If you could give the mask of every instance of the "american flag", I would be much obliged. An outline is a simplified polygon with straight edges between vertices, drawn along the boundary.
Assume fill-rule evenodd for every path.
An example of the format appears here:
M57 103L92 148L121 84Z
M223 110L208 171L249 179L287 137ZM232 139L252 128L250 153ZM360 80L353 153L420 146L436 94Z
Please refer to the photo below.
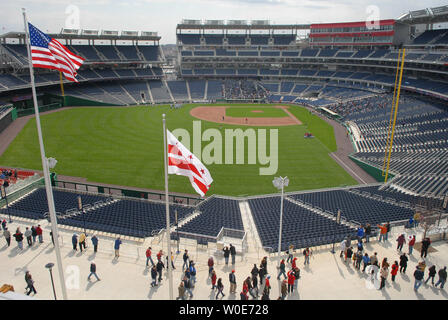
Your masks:
M76 78L77 72L84 60L84 58L78 56L69 51L67 48L55 39L53 39L35 27L30 23L28 23L31 48L31 52L32 62L34 67L52 69L58 70L62 72L67 80L78 82Z
M181 143L177 139L171 132L167 130L168 156L168 173L173 174L187 176L196 192L203 197L209 189L213 180L210 173L197 157L192 153Z

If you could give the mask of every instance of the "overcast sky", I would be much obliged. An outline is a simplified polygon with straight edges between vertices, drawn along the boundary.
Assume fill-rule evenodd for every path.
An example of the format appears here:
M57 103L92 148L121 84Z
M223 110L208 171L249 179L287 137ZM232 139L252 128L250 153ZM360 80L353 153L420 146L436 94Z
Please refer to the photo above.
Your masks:
M64 27L72 27L84 29L107 30L157 31L162 38L161 44L175 43L175 34L176 26L182 19L237 20L268 20L275 24L300 23L298 24L352 21L363 21L378 15L380 19L394 19L409 11L446 5L446 0L383 0L377 1L353 0L175 0L43 0L0 0L0 33L11 31L23 31L23 18L21 8L26 8L29 21L42 30L57 33Z

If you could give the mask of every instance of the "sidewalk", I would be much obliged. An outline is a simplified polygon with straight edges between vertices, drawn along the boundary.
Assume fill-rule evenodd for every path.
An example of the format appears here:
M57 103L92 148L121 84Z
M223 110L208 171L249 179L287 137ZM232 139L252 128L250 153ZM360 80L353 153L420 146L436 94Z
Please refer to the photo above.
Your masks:
M123 241L119 260L114 259L113 240L99 237L99 252L94 255L89 236L87 240L87 252L72 251L71 238L73 233L61 230L63 263L69 299L98 299L115 300L128 299L143 300L148 299L165 300L169 299L168 281L165 272L160 286L150 288L150 269L145 268L145 250L151 243L148 238L142 246L135 243ZM299 282L299 291L286 298L292 300L304 299L309 300L341 299L346 300L406 299L437 300L448 298L448 288L441 290L428 285L423 285L416 294L413 289L413 273L421 255L416 249L410 258L406 275L398 274L395 284L391 284L390 273L384 290L369 289L367 276L354 268L351 262L344 263L339 256L339 246L335 245L336 254L331 254L330 249L324 249L314 253L308 267L303 266L304 259L301 250L296 250L297 264L301 270L301 278ZM62 298L55 255L49 235L49 227L47 222L41 221L44 229L44 244L36 244L29 249L24 240L24 250L19 252L15 239L11 238L11 247L7 247L3 235L0 240L0 285L7 284L13 285L16 293L24 293L26 285L24 279L25 270L29 270L33 277L37 292L35 299L54 299L49 272L44 266L49 262L56 263L53 272L58 300ZM225 296L223 300L240 299L239 294L242 288L242 282L249 275L254 263L259 264L264 253L257 253L252 246L249 253L243 256L238 255L235 266L225 266L222 256L214 257L217 276L223 280ZM207 260L215 248L202 249L192 245L188 247L192 259L196 261L197 275L197 283L193 291L195 300L206 300L213 299L217 292L212 290L208 274ZM401 229L393 230L388 242L380 244L376 241L365 245L365 252L371 254L376 250L380 261L386 256L391 265L398 257L395 240ZM433 243L432 247L437 251L429 254L426 260L427 267L435 263L438 271L440 267L448 266L448 244L446 240ZM277 257L274 253L268 260L268 271L271 276L271 301L279 297L279 281L277 281ZM175 263L173 293L175 298L178 294L177 288L181 279L182 255L185 247L181 243L179 256L175 254ZM236 272L237 286L237 294L229 295L229 287L228 274L234 268ZM87 281L90 264L94 260L97 266L97 274L102 279L98 283L93 276L91 282ZM29 224L13 217L14 222L7 227L13 234L18 224L23 232ZM161 249L162 242L152 246L153 260L156 260L155 254ZM172 248L176 253L176 244ZM403 247L407 253L407 244Z

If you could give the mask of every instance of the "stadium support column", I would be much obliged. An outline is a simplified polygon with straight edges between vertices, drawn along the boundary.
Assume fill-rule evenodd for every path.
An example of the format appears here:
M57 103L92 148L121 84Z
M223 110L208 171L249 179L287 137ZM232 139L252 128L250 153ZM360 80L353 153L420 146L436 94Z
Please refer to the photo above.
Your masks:
M166 214L166 228L167 250L167 265L169 284L169 299L173 301L173 279L172 275L171 256L171 245L170 226L169 205L168 184L167 149L166 126L165 114L163 114L163 130L164 152L164 163L165 185L165 192Z
M52 189L51 190L51 185L48 160L45 156L45 153L43 140L41 126L35 86L34 73L31 56L28 26L25 9L22 7L26 39L26 43L28 56L32 93L38 134L38 138L40 147L41 159L43 168L46 193L48 202L50 219L51 223L51 228L53 236L58 269L60 279L60 283L64 300L67 300L67 294L64 275L64 270L63 268L58 235L57 220L55 212L55 208Z

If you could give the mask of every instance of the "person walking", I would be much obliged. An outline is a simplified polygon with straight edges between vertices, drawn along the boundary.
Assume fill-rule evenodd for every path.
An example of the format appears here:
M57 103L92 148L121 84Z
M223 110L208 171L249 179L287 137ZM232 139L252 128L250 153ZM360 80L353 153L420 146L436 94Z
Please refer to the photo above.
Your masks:
M262 265L261 264L259 270L258 274L260 279L260 285L263 284L264 278L267 273L265 269L264 269Z
M268 273L267 264L267 256L266 256L264 257L263 258L261 262L261 266L264 270L266 275Z
M287 261L285 262L289 263L292 263L293 257L294 245L291 244L289 247L287 252L288 256Z
M83 247L85 251L86 247L86 242L85 244L86 238L86 234L83 232L82 232L79 237L79 246L81 254L83 251Z
M94 275L96 277L97 281L100 281L101 280L98 276L96 272L96 265L94 261L92 261L90 267L90 273L88 277L88 281L90 281L91 276Z
M353 253L352 247L348 247L346 251L345 260L346 263L348 257L349 261L351 260Z
M295 274L294 270L290 270L287 275L288 277L288 294L293 292L294 290Z
M421 254L422 259L423 257L426 258L429 247L431 243L430 239L431 238L427 237L422 241Z
M151 283L151 287L157 286L157 273L158 275L156 265L153 265L151 269L151 277L152 281Z
M446 266L444 268L439 270L438 275L439 275L439 279L434 286L437 287L440 283L441 287L439 288L443 289L444 285L445 284L447 279L447 275Z
M36 243L36 239L37 235L36 227L34 226L32 226L31 229L32 234L33 244Z
M385 287L386 280L388 275L388 268L386 267L382 267L380 271L381 282L379 290L380 290Z
M255 297L255 299L257 299L259 295L258 288L258 280L257 275L252 275L252 279L251 277L252 283L252 289L254 293Z
M365 253L363 257L362 256L363 264L363 268L362 272L365 272L367 266L370 265L370 256L369 258L368 253Z
M384 258L381 264L381 268L389 268L390 264L388 263L387 258Z
M254 266L251 271L251 273L252 277L257 277L259 272L259 270L256 264L254 264Z
M174 256L172 251L170 256L171 260L171 266L172 270L175 270L176 269L174 263ZM167 267L169 262L168 260L169 258L167 255L166 257L166 261Z
M160 249L156 256L157 260L157 261L161 261L163 255L163 251L161 250ZM187 268L189 267L188 265Z
M98 239L96 235L94 233L91 238L91 241L94 249L94 253L97 253L98 245Z
M14 236L16 241L18 245L18 248L21 250L23 250L23 242L22 244L23 239L23 235L20 230L20 228L18 228L17 227L16 232L13 236Z
M283 275L285 279L287 279L286 270L285 270L286 268L284 259L282 259L279 266L279 273L277 279L280 280L280 276Z
M359 270L360 270L361 264L361 263L363 259L362 251L358 251L356 254L356 261L355 268Z
M3 232L3 236L4 236L7 243L8 247L10 246L11 238L11 234L7 227L6 226Z
M232 265L235 265L236 250L234 246L231 243L230 245L230 253L232 260Z
M26 231L25 231L24 235L27 241L27 243L29 247L32 246L33 242L32 244L32 234L31 229L30 231L28 227L26 227Z
M430 278L431 280L432 285L434 285L434 279L436 274L437 274L436 270L436 266L434 265L433 265L428 269L429 275L428 273L428 278L426 279L425 284L427 284L429 280Z
M366 224L365 231L365 235L366 241L364 242L369 243L371 234L371 228L370 224Z
M387 231L387 227L384 225L379 225L378 223L377 227L380 229L380 233L379 242L384 241L384 242L386 241Z
M406 272L408 260L408 256L407 258L406 253L403 253L400 257L400 273L404 273L405 274Z
M162 279L162 272L165 267L164 262L163 264L162 260L158 260L156 267L158 275L158 282L160 283Z
M34 280L33 280L31 275L29 271L26 271L25 276L25 281L27 285L28 286L24 289L29 289L29 291L25 293L29 296L32 291L34 295L38 293L37 292L34 286Z
M229 275L230 289L230 293L236 293L236 281L235 270L232 270L231 274L230 272Z
M391 268L391 278L392 282L395 282L395 278L398 272L399 268L398 261L395 261Z
M77 251L77 249L78 239L76 234L75 232L72 236L72 240L73 250Z
M183 255L183 261L182 272L185 269L189 268L188 267L189 258L188 251L186 248Z
M223 279L219 278L217 283L217 287L218 291L216 297L216 301L218 298L219 294L222 294L222 298L223 297L226 295L223 293L224 287L222 281L222 280Z
M191 260L189 271L190 269L190 280L193 288L195 286L196 282L196 272L195 263L192 261Z
M120 247L122 243L121 239L120 238L119 236L115 241L114 243L115 257L116 258L118 259L119 257L119 253Z
M357 248L358 252L362 253L361 254L361 256L364 248L363 247L362 239L359 239L358 241Z
M225 263L226 267L228 264L229 257L230 253L230 249L226 246L223 248Z
M399 250L401 252L402 249L404 244L406 243L405 236L406 235L402 234L396 239L397 243L397 250Z
M304 261L304 265L310 264L310 257L312 253L312 251L307 247L303 252L305 258Z
M215 270L213 269L211 273L211 278L212 288L210 289L214 290L216 288L216 284L217 278Z
M416 241L416 237L417 236L413 235L411 240L408 243L409 249L408 254L411 255L413 251L414 246Z
M417 266L415 271L414 274L415 281L414 286L414 291L417 291L420 286L421 286L423 281L424 275L423 271Z
M185 282L181 281L178 287L178 297L176 297L176 300L185 300L185 290L186 292L185 288L184 283Z
M391 230L391 227L390 222L387 222L385 225L386 228L385 241L389 240L388 239L388 237Z
M375 253L371 256L370 257L370 264L373 265L374 265L378 267L378 261L377 252L373 252Z
M300 278L300 270L297 266L294 270L294 276L295 278L294 283L294 287L297 292L298 290L298 281Z
M212 277L211 276L214 266L214 261L213 257L210 257L208 260L207 264L209 269L208 272L209 270L208 274L208 277Z
M43 231L40 225L39 224L36 228L36 232L39 240L39 243L43 243Z
M151 256L152 254L152 250L151 252L152 248L150 247L148 247L145 254L146 256L146 267L150 267L149 266L148 262L151 261L151 267L155 266L154 265L154 263Z
M285 280L283 280L281 286L281 300L285 300L285 296L286 297L288 292L287 285L287 281Z
M363 226L361 225L357 230L357 234L358 242L362 242L363 237L364 239L365 234L365 230Z
M194 297L193 296L193 294L191 290L192 287L191 282L185 275L183 280L184 284L184 287L187 293L188 292L190 294L190 298Z

